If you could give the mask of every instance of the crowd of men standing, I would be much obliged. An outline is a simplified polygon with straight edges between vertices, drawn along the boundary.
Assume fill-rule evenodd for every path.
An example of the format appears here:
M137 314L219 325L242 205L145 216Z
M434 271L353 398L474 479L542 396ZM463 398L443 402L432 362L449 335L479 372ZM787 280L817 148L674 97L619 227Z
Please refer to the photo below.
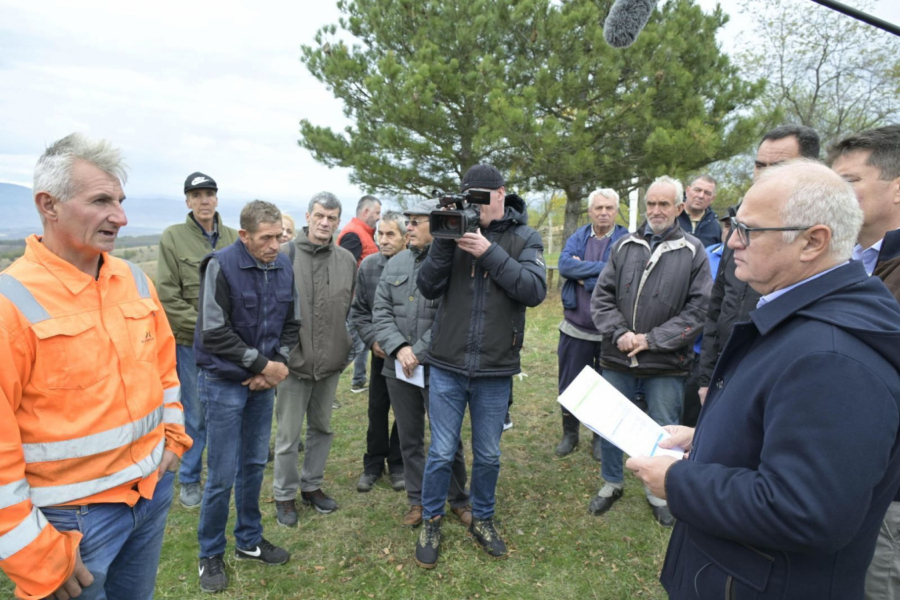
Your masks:
M408 508L400 523L420 528L413 555L420 566L433 569L439 560L446 505L488 555L503 558L508 550L494 519L502 433L524 336L526 308L541 304L547 292L541 237L529 226L525 204L491 165L475 165L464 174L460 189L490 192L475 229L456 239L432 237L428 219L436 200L382 214L379 199L365 195L339 237L342 203L328 191L312 196L302 228L271 203L256 200L243 207L237 231L221 223L216 180L198 171L185 179L186 220L167 229L161 239L156 286L133 264L110 255L125 218L125 167L119 150L75 133L49 146L35 168L34 198L45 231L27 238L25 255L0 276L0 397L0 564L22 598L152 598L177 461L180 503L198 509L199 587L210 593L229 587L224 557L230 499L235 499L234 557L276 565L290 561L290 553L263 538L260 498L266 460L274 460L275 518L280 526L298 525L297 499L326 515L339 507L323 488L339 374L354 363L353 392L368 390L368 431L357 492L368 493L387 472L392 489L406 492ZM669 433L659 446L684 450L684 457L631 457L596 435L592 455L601 462L601 486L587 509L602 516L624 497L624 467L641 478L655 522L674 529L661 579L671 597L900 598L900 357L900 269L900 125L851 135L829 149L828 166L818 163L819 137L807 127L783 126L766 133L758 147L754 180L743 201L720 218L711 207L718 183L705 173L683 184L662 174L646 189L646 219L634 233L615 223L620 199L612 189L597 189L588 199L589 222L568 239L559 261L563 309L558 351L560 392L586 367L594 368L624 397L644 400L648 414ZM555 452L564 457L577 447L580 423L563 409L563 436ZM467 407L472 421L472 471L469 483L461 429ZM273 456L269 453L273 416L277 422ZM425 451L426 416L432 440ZM201 483L204 449L208 477Z

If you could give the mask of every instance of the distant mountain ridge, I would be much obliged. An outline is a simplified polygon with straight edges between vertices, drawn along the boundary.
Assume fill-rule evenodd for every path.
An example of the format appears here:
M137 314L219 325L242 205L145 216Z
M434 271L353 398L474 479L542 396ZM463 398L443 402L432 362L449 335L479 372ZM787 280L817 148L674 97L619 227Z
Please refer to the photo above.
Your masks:
M183 196L127 196L124 205L129 224L119 232L120 237L159 234L170 225L184 222L188 211ZM16 184L0 183L0 240L20 239L42 230L40 220L33 203L32 192L30 188ZM239 225L239 216L242 209L250 199L233 199L220 196L218 210L225 224L237 229ZM304 223L305 203L296 202L286 203L279 206L293 215L300 226ZM353 215L354 206L346 206L343 212L342 221L347 222Z

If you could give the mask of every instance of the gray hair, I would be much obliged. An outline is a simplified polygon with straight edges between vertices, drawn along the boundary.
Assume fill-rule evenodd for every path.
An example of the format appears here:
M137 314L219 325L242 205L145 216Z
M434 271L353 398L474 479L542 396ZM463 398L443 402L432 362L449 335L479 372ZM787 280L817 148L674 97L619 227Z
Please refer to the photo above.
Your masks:
M590 208L592 205L594 200L597 196L601 196L614 201L618 206L620 199L618 193L614 190L610 188L600 188L591 192L588 197L588 207Z
M340 215L342 208L341 203L337 197L332 193L324 191L316 194L310 200L308 208L308 213L312 213L314 209L314 204L319 204L323 209L328 210L338 209Z
M675 189L676 197L675 206L682 204L684 201L684 188L680 181L677 180L666 175L664 175L655 179L647 189L647 192L656 185L670 185Z
M387 222L391 222L396 224L401 234L405 231L406 216L399 212L395 211L389 211L389 212L382 214L380 220L383 223Z
M381 201L377 197L370 195L364 195L358 202L356 209L356 215L358 216L361 212L370 207L376 204L381 206Z
M252 234L258 230L260 224L282 224L282 214L278 207L272 203L260 200L253 200L246 205L242 210L240 216L240 228Z
M77 132L69 135L51 144L38 159L34 172L33 189L34 194L44 191L61 202L68 201L76 191L72 175L75 162L81 160L91 164L121 181L123 185L127 180L127 166L124 162L121 151L106 140L93 140Z
M779 176L783 176L793 183L789 197L780 211L783 227L801 227L824 225L831 230L830 252L833 258L842 261L850 258L863 222L863 214L852 186L835 173L817 161L806 159L797 159L765 169L756 183L762 183ZM794 242L802 231L788 231L782 233L784 243L789 244Z

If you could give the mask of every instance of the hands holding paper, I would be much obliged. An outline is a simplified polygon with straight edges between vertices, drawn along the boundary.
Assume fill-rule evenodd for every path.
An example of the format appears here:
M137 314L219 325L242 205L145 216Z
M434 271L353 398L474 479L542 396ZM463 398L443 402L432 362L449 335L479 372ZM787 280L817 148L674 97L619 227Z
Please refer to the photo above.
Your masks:
M403 346L397 353L396 357L402 367L404 373L408 378L413 376L414 369L420 364L410 346Z
M636 476L644 482L652 494L662 499L666 499L665 480L666 474L671 465L679 460L670 456L658 456L656 457L631 457L626 461L625 466L634 472ZM694 428L682 426L669 425L662 428L671 435L658 443L661 448L680 448L685 450L685 458L691 449L694 432Z

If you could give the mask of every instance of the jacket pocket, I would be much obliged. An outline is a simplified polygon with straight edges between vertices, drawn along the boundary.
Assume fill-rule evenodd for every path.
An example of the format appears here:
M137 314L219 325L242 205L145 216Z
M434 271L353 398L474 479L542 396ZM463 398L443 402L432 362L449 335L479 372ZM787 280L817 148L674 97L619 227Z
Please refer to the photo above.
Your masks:
M144 299L120 305L120 309L124 316L130 342L136 359L142 361L155 362L157 357L156 322L156 312L158 308L152 300Z
M195 304L199 297L200 279L200 267L201 259L196 259L188 257L179 257L178 262L183 296L185 300L194 301Z
M48 389L72 390L89 388L107 378L110 373L106 368L98 368L98 364L106 367L110 348L108 343L104 343L93 319L88 313L51 319L34 324L32 328L38 340L35 370L37 380L43 380L43 385Z
M771 554L748 545L710 536L694 530L690 536L690 543L700 559L693 564L703 563L703 567L687 574L693 578L693 587L700 598L752 599L783 598L786 590L788 575L787 561L779 553Z

